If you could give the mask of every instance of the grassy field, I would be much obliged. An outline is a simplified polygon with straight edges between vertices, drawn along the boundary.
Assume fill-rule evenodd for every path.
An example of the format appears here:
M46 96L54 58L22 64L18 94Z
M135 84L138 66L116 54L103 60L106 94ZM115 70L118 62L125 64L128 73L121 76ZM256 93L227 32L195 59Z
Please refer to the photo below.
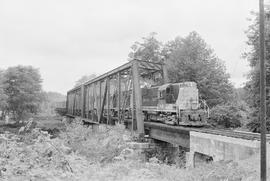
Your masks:
M129 148L127 143L131 141L131 136L129 132L121 127L100 126L99 130L95 130L76 124L68 124L60 119L59 118L39 118L37 121L37 128L25 134L16 134L16 132L6 132L0 134L0 180L15 181L27 180L38 181L44 180L53 181L58 180L73 181L77 180L80 181L89 180L98 181L127 180L131 181L135 180L156 181L244 181L254 181L259 180L259 157L253 157L240 163L226 162L203 164L195 168L180 168L175 165L168 165L161 163L154 158L150 159L150 162L142 162L139 154L135 151ZM48 132L42 130L52 130L55 129L60 131L54 139Z

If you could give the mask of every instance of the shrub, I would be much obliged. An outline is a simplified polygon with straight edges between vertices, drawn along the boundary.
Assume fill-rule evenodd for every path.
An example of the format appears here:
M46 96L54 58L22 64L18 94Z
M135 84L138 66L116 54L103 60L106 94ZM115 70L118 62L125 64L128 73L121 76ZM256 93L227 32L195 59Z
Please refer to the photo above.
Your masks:
M255 133L260 133L261 131L261 123L258 118L259 117L255 117L255 115L252 120L253 121L251 121L247 124L247 128L251 131ZM266 122L266 132L269 133L270 133L270 124L269 120L267 121Z
M226 128L233 128L240 127L241 125L241 121L242 117L240 107L237 105L227 104L223 104L225 105L219 105L212 108L210 114L210 123L214 126L218 126Z

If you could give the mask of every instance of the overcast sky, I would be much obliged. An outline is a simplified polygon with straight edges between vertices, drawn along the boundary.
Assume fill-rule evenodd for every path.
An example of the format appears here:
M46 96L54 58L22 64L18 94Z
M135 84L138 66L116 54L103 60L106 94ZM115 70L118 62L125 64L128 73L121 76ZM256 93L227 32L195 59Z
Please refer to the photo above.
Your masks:
M231 76L231 80L236 86L240 86L246 79L245 75L249 69L247 61L241 59L241 55L247 48L245 31L250 23L247 19L250 15L251 10L258 10L258 0L110 0L0 0L0 68L4 69L10 66L23 65L32 65L40 69L43 80L43 87L45 91L56 91L64 94L73 87L75 81L82 76L94 73L101 74L126 62L131 45L135 42L146 36L151 32L158 32L157 38L164 42L171 40L178 36L185 36L192 31L197 31L202 37L214 50L217 56L226 62L227 70Z

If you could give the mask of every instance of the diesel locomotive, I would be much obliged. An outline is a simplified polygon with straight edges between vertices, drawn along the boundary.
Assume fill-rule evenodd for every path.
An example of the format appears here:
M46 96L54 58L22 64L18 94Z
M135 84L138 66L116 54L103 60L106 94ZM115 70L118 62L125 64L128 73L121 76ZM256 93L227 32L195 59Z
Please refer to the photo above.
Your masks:
M209 109L205 101L200 100L197 85L195 82L183 82L181 83L170 83L159 86L141 88L142 98L142 109L145 121L153 121L162 122L166 124L178 125L187 126L203 126L207 124L207 119L209 115ZM133 101L131 98L131 91L124 91L121 96L124 98L121 103L122 107L122 111L123 119L127 119L131 117L131 105L133 105ZM110 114L117 116L117 93L115 93L112 98L112 103L113 107Z
M162 122L167 124L189 126L202 126L207 125L207 121L209 113L207 103L200 98L197 83L189 81L174 83L168 83L167 73L165 64L148 61L132 60L121 66L71 89L67 94L66 110L68 115L75 117L78 116L94 122L113 124L117 121L129 123L130 121L142 131L142 121L153 121ZM135 105L139 106L136 109Z

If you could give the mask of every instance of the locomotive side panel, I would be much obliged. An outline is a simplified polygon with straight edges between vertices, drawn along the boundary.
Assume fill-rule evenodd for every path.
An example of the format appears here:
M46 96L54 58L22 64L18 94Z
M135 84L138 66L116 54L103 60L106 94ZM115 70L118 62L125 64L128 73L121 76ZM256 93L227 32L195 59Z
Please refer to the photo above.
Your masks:
M196 84L192 84L189 86L181 86L181 84L179 90L179 94L176 105L177 104L180 110L189 110L189 109L193 110L198 109L199 105L199 93Z
M141 89L142 93L142 106L146 107L150 106L148 107L157 107L158 101L158 87L153 87L155 88L143 88Z

